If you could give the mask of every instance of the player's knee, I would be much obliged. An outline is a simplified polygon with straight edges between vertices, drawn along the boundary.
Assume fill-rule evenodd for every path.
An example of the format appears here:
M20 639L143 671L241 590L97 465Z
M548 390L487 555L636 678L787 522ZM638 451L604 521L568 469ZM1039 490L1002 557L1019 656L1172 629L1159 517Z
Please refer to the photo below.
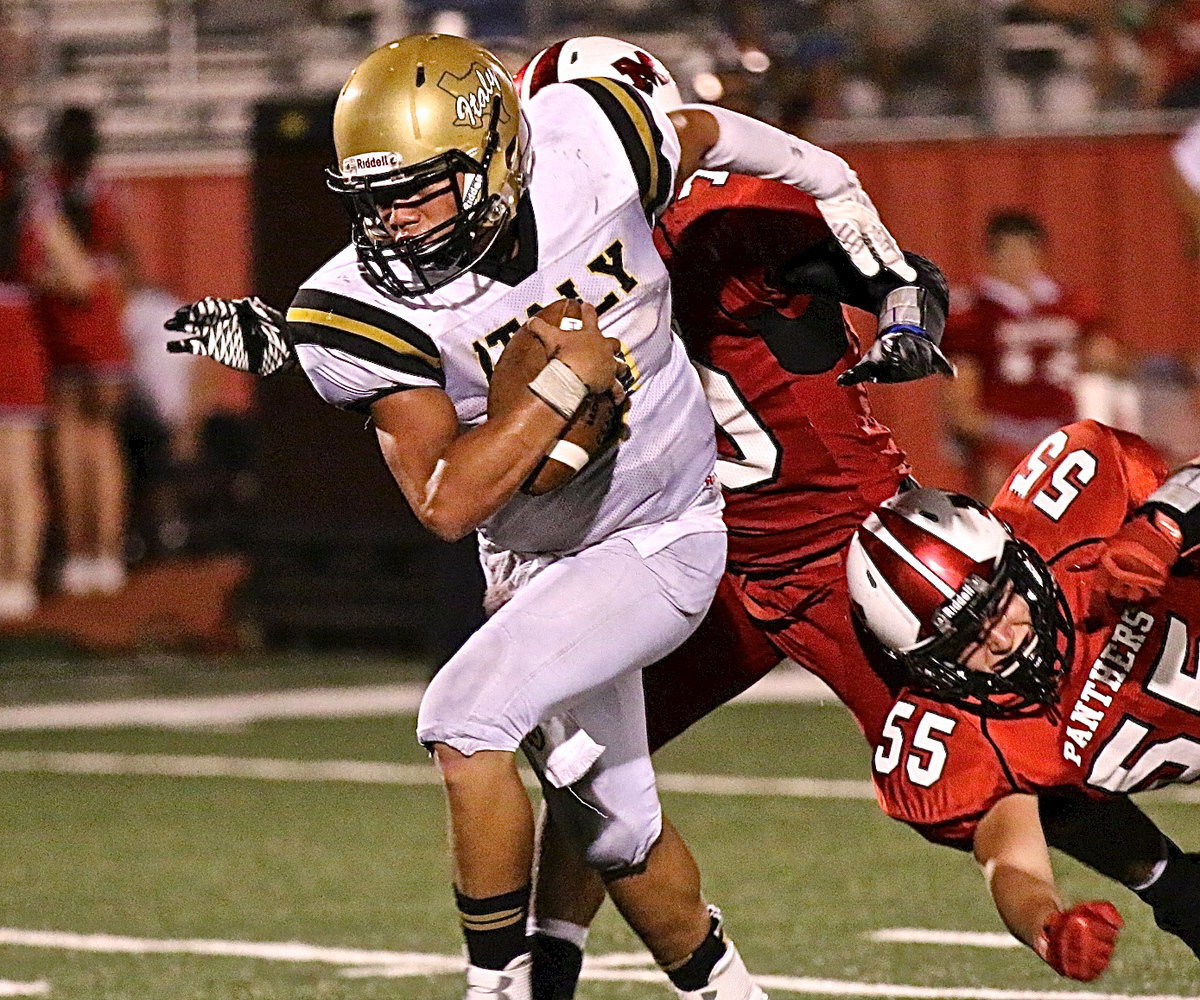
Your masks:
M507 717L487 718L477 711L474 702L457 697L454 684L436 688L436 679L427 690L418 711L417 738L432 753L437 745L444 745L462 755L470 755L481 750L497 750L516 751L520 741Z
M661 813L655 809L652 814L636 817L609 817L585 846L585 855L590 866L603 875L611 875L637 868L643 864L661 832Z

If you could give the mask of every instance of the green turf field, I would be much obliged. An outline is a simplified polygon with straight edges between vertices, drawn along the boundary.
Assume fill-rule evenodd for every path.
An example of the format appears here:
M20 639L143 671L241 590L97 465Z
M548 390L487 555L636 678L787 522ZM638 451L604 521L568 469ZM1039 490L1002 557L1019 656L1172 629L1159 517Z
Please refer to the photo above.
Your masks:
M385 998L458 1000L463 992L456 969L460 944L450 901L440 792L435 785L319 780L300 769L288 782L256 778L64 773L66 758L49 757L43 771L0 773L0 983L66 1000ZM1025 950L874 942L872 932L896 927L1000 932L973 863L886 820L870 799L667 793L665 806L698 854L710 897L724 908L729 928L754 971L788 979L772 995L916 996L911 987L937 987L932 997L1022 998L1054 991L1103 995L1200 996L1200 966L1185 948L1156 930L1137 900L1064 860L1058 865L1064 887L1073 898L1112 897L1128 920L1115 963L1104 978L1087 986L1060 979ZM171 756L401 763L427 773L408 718L276 720L219 729L73 729L0 733L0 768L19 751ZM866 778L866 751L841 709L827 705L728 707L661 755L660 772L764 777ZM642 954L609 959L579 993L586 1000L670 996ZM261 689L268 680L311 685L314 665L292 663L288 672L224 671L206 690ZM1196 806L1155 802L1149 809L1188 849L1200 848ZM88 689L86 697L182 690L183 684L149 679L133 668ZM639 952L636 942L609 910L593 935L594 956ZM378 684L383 670L356 674ZM36 683L23 693L38 701ZM49 684L62 697L61 679Z

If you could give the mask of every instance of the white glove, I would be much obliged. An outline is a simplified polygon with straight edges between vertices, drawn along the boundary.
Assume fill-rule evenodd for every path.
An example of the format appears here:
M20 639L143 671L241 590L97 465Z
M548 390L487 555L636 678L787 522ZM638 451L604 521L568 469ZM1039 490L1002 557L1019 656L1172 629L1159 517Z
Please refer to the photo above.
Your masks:
M164 322L165 329L187 335L184 339L168 342L167 350L172 353L188 353L210 357L232 369L266 377L292 367L296 360L294 350L287 336L286 318L256 296L236 299L208 297L178 309L172 318Z
M855 185L841 194L830 198L817 200L816 204L830 230L845 251L856 268L866 277L872 277L885 267L907 282L915 282L917 277L915 269L907 263L898 244L882 222L873 203L861 186Z

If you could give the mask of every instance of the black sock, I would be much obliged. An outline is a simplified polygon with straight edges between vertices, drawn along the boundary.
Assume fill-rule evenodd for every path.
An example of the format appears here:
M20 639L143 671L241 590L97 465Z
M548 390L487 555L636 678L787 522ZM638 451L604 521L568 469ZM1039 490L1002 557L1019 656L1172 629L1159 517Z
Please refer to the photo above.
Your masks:
M485 969L502 970L514 959L528 950L526 927L531 888L527 885L520 889L509 893L482 899L469 897L454 889L471 965Z
M1134 892L1152 907L1157 925L1162 929L1181 938L1196 955L1200 958L1200 855L1184 853L1168 840L1167 863L1157 880L1150 886Z
M539 932L530 939L533 961L533 1000L573 1000L581 969L583 954L582 950L572 942Z
M670 980L679 989L686 992L698 991L708 983L714 967L725 953L727 947L718 918L714 916L711 920L709 932L703 941L697 948L683 963L667 973Z

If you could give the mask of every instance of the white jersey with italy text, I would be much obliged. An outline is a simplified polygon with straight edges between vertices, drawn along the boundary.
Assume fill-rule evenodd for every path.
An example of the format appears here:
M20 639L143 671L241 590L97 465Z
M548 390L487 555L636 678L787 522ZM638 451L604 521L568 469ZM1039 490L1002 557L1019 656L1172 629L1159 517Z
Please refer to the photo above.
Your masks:
M442 388L451 397L461 424L469 428L484 422L491 369L509 338L536 310L562 297L579 297L596 305L604 334L619 339L636 380L626 419L628 438L587 465L567 486L537 498L519 493L479 529L487 542L497 548L530 553L575 551L621 530L673 521L698 506L715 510L713 422L698 379L670 325L671 308L668 276L653 243L650 221L670 198L680 150L670 122L629 88L612 80L582 80L548 87L526 104L532 156L516 220L517 253L500 261L486 261L429 294L396 300L366 283L352 247L342 251L307 279L287 314L301 364L320 396L339 407L364 410L385 394L421 386Z

